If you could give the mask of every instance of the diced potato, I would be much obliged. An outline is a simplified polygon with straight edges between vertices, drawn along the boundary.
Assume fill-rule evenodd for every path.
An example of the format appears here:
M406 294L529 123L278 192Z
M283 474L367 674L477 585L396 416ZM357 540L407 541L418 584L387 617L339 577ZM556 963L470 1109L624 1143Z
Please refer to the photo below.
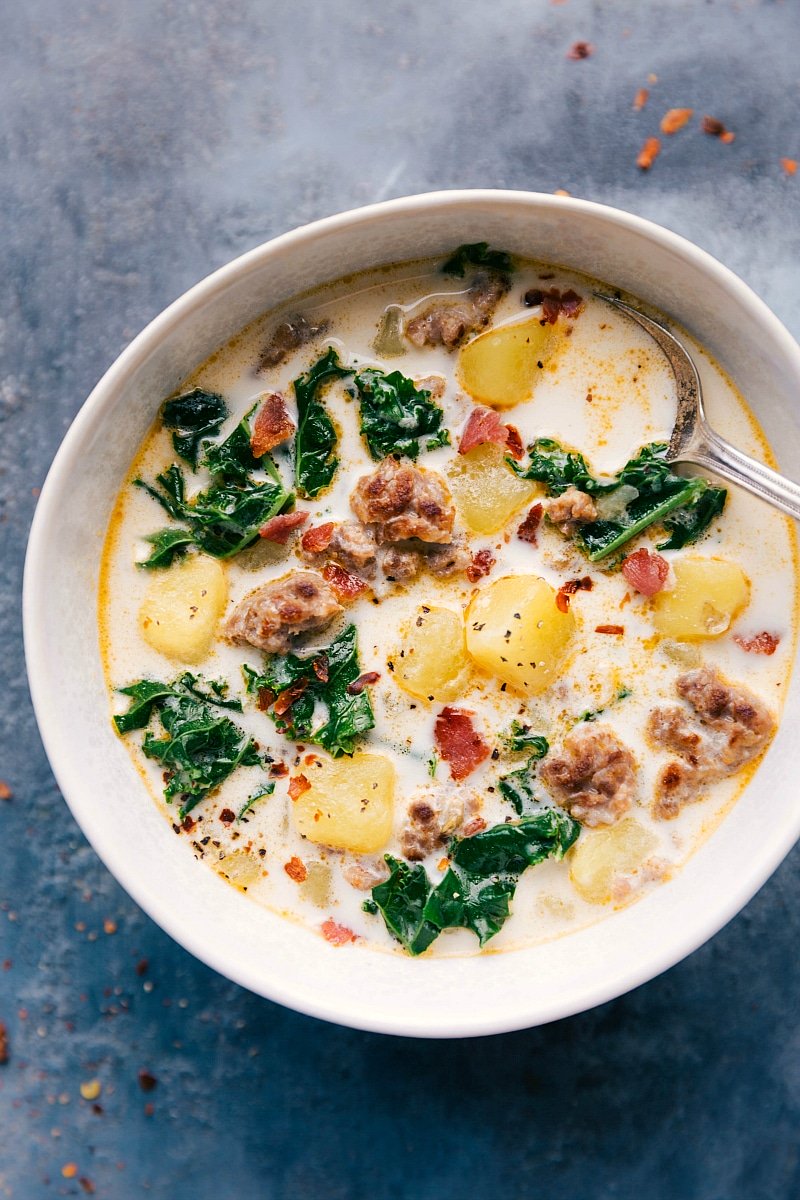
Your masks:
M402 646L402 656L397 652L393 657L394 677L400 687L416 697L444 702L452 700L462 694L469 675L469 661L466 651L463 616L459 613L439 608L422 609L405 633Z
M486 535L500 531L512 516L532 500L538 489L535 483L519 478L505 462L503 448L492 444L486 444L474 448L464 455L457 455L447 473L453 498L462 521L474 532Z
M576 624L572 611L563 614L556 606L556 591L541 578L530 575L513 575L500 578L478 592L469 607L466 618L467 651L477 665L516 689L530 695L535 695L545 690L557 677Z
M196 663L205 656L213 639L217 624L227 602L227 581L224 569L216 559L196 554L167 569L154 572L139 612L139 626L144 640L159 653L184 663Z
M395 770L390 760L380 755L358 754L350 758L322 762L304 771L310 785L292 804L292 812L297 831L314 843L360 853L371 853L383 849L392 833L395 779Z
M254 883L258 878L262 869L259 860L242 848L226 855L224 859L217 865L217 871L233 885L240 890L244 891Z
M734 620L749 602L749 579L737 564L722 559L697 557L676 560L673 564L675 582L673 587L657 594L654 600L654 625L659 632L678 641L693 641L716 638L727 632Z
M592 904L604 904L610 900L615 876L636 870L657 848L657 838L632 818L625 818L613 826L592 830L584 829L570 855L570 879L582 898Z
M300 893L303 898L320 907L325 907L330 904L332 887L331 870L329 863L319 861L312 861L307 864L307 877L299 886Z
M530 399L545 362L556 344L556 336L550 324L541 325L540 318L536 317L488 330L467 343L459 354L458 375L461 385L478 402L500 408L509 408Z

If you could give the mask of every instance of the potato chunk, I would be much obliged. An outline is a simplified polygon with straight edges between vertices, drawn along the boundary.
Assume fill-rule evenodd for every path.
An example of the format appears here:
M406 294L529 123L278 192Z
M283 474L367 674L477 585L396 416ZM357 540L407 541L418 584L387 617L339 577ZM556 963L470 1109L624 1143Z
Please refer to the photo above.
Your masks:
M551 326L542 324L538 317L488 330L467 343L460 352L458 366L459 381L466 391L478 402L501 408L512 407L531 398L543 365L552 352L556 338Z
M657 848L657 839L633 818L626 818L613 826L602 829L588 831L584 829L570 857L570 879L582 898L592 904L605 904L611 899L615 876L636 870Z
M334 761L326 760L305 770L305 775L310 785L291 805L297 831L314 843L360 853L371 853L383 849L392 833L395 779L394 767L389 759L379 755L358 754L353 757Z
M427 608L422 610L405 632L402 647L403 654L394 655L394 677L400 687L415 697L445 702L455 699L462 694L469 675L469 660L466 652L463 616L459 613L439 608Z
M465 455L459 455L449 468L447 474L452 495L461 520L474 532L485 535L494 533L502 529L513 515L530 502L538 489L535 483L519 478L505 462L503 448L492 444L476 446Z
M210 647L218 622L227 602L227 581L224 569L217 560L203 555L194 555L167 569L154 572L139 612L139 626L143 638L152 648L168 657L184 663L196 663L204 657Z
M673 564L675 583L671 589L658 593L654 600L654 625L659 632L678 641L692 641L717 638L727 632L734 620L749 602L749 579L737 564L722 559L697 557L677 560Z
M234 886L241 891L245 891L254 884L261 874L262 868L259 860L244 849L238 849L229 854L216 866L216 870Z
M571 610L564 614L556 607L556 591L541 578L530 575L512 575L498 579L478 592L467 611L466 622L467 651L477 665L516 689L530 695L540 694L555 680L564 659L570 639L575 629L575 618Z

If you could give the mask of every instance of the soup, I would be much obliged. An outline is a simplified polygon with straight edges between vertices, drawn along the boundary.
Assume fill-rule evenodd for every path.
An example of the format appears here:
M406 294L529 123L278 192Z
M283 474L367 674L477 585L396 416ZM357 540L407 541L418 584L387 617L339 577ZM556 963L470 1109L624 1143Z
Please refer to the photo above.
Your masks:
M560 268L516 259L482 244L460 247L449 259L384 268L329 285L261 318L212 356L164 400L120 494L107 533L99 603L101 640L115 723L156 803L199 860L248 897L308 926L336 945L355 943L413 955L462 954L524 946L588 925L666 883L733 803L772 740L793 656L796 573L793 529L787 519L746 495L671 469L663 459L676 408L674 380L662 355L643 330L596 295L594 282ZM700 346L693 346L710 412L721 431L746 451L770 458L759 429L733 385Z

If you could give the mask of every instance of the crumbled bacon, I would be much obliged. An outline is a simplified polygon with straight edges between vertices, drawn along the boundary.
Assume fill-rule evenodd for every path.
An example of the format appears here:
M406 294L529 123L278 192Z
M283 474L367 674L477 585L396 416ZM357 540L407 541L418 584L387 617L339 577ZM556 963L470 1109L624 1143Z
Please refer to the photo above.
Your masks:
M332 945L337 946L341 946L358 940L358 935L347 927L336 922L331 917L321 924L321 931L325 939Z
M602 624L595 627L595 632L600 634L609 635L620 636L624 635L624 626L615 624Z
M452 778L457 781L464 779L482 762L490 755L490 747L473 726L471 712L446 705L437 717L435 725L435 743L441 758L449 764Z
M662 132L667 135L673 135L687 124L691 118L694 110L691 108L674 108L667 111L661 121L660 126Z
M765 631L748 638L741 635L734 635L733 639L744 651L771 656L779 644L780 638Z
M257 693L257 706L260 711L267 711L274 701L276 695L272 690L265 687L259 687Z
M304 863L297 856L293 856L284 866L284 870L289 877L294 881L298 883L304 882L307 878L308 872Z
M542 519L543 513L543 505L540 503L535 503L531 508L525 518L517 529L517 536L522 540L534 546L537 544L537 537L538 529Z
M648 170L652 167L653 163L661 151L661 144L659 138L655 137L649 137L645 141L643 146L636 160L636 165L642 170Z
M326 654L322 653L312 661L312 669L315 676L320 682L325 683L329 681L329 662Z
M721 141L727 144L732 143L735 139L735 135L732 131L727 130L723 123L716 118L708 116L704 116L701 123L701 127L704 133L716 137Z
M483 549L478 551L472 556L472 560L466 569L466 574L469 581L475 583L481 578L489 574L496 561L495 557L489 549Z
M556 596L556 605L560 612L565 614L569 611L571 599L574 594L579 591L591 591L593 587L593 580L588 576L584 576L583 578L570 580L566 581L559 589Z
M290 779L288 787L288 793L291 800L295 801L308 790L310 789L311 785L308 779L302 774L298 774Z
M798 161L787 157L782 157L780 161L784 171L789 176L793 176L797 173L798 167Z
M579 313L583 305L583 298L571 288L562 293L557 287L552 287L547 290L536 288L529 289L523 296L523 303L528 307L542 307L544 319L551 324L555 324L560 314L570 318L575 318Z
M622 574L631 587L643 595L650 597L663 589L669 574L669 565L666 559L643 546L624 559L622 566Z
M302 677L281 691L274 703L273 712L278 716L283 716L308 688L309 681L306 677Z
M318 553L324 551L330 543L335 527L334 522L327 522L320 525L311 527L302 534L301 545L303 550L310 553Z
M380 673L375 671L362 673L356 680L347 685L346 692L351 695L357 695L364 691L365 688L374 684L380 679Z
M276 762L270 765L269 772L271 776L278 778L284 777L289 773L288 768L284 762Z
M368 585L360 578L349 573L337 563L329 562L324 568L322 572L324 579L328 582L339 601L345 601L354 599L367 590Z
M278 392L267 395L254 420L250 439L253 456L259 458L294 434L295 426L287 410L284 397Z
M566 55L567 60L578 61L583 60L591 56L594 52L594 45L585 41L576 41L570 48Z
M487 828L487 822L481 817L475 817L468 822L463 828L462 832L464 837L471 837Z
M642 87L638 89L638 90L634 99L633 108L636 111L641 111L645 106L649 98L649 89Z
M502 423L499 414L493 409L483 406L475 406L471 413L459 444L458 453L462 455L483 444L494 444L506 448L515 459L521 459L524 453L524 449L519 431L513 426Z
M306 522L309 516L307 512L296 511L280 514L270 519L259 529L259 536L263 539L282 545L287 543L292 533Z

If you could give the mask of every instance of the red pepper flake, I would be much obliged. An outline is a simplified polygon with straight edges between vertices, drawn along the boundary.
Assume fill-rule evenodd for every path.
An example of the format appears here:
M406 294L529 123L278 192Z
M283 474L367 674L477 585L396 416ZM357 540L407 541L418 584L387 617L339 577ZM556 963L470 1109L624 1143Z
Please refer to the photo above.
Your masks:
M728 144L732 143L735 139L736 134L726 129L723 123L716 118L707 115L702 118L701 125L702 131L708 135L717 137L722 142Z
M540 503L536 503L531 508L525 518L517 529L517 536L522 540L534 546L537 544L537 535L539 526L543 516L543 505Z
M312 662L312 669L316 677L320 682L325 683L329 681L329 662L326 654L323 653Z
M345 601L354 599L367 590L367 584L360 578L349 573L337 563L329 562L325 567L322 573L324 578L331 586L338 600Z
M521 435L518 429L514 426L506 423L507 437L506 447L511 457L518 461L524 457L524 447Z
M294 882L301 883L307 879L308 873L306 866L298 857L294 856L284 865L284 871Z
M327 522L320 525L311 527L302 534L301 541L302 549L309 553L318 553L324 551L329 545L332 538L335 526L335 522Z
M648 102L650 94L648 88L641 87L638 90L634 99L633 106L634 111L641 111Z
M147 958L142 958L137 963L135 969L136 975L140 977L144 976L147 972L149 968L149 962Z
M648 170L652 167L653 163L660 153L661 149L661 144L659 138L655 137L649 137L646 140L636 160L636 165L643 171Z
M270 775L276 778L281 778L286 776L289 772L289 770L285 763L281 762L277 762L270 765L269 771Z
M595 627L595 632L601 634L619 636L624 635L624 626L613 624L602 624Z
M481 578L489 574L496 561L495 557L489 549L485 548L475 553L472 557L471 563L466 567L466 574L469 581L475 583Z
M321 926L321 931L325 939L332 945L337 946L341 946L358 940L358 936L351 930L347 927L336 922L332 918L328 918Z
M667 135L673 135L686 125L693 115L694 110L691 108L674 108L667 111L660 123L660 127L662 132Z
M379 672L375 671L369 671L361 674L358 678L347 685L346 692L350 695L357 695L364 691L367 686L371 686L377 682L381 677Z
M780 641L779 637L763 631L749 638L734 634L733 639L744 651L759 654L770 656L774 653Z
M593 580L588 575L582 578L570 580L564 583L559 589L556 596L556 605L560 612L565 614L569 611L571 599L574 594L579 591L591 591L593 588Z
M146 1093L152 1092L157 1085L157 1079L152 1073L145 1069L138 1070L138 1082L141 1090Z
M790 158L784 157L780 159L783 170L787 176L792 176L796 175L798 168L798 162Z
M595 50L595 46L587 41L576 41L570 48L566 55L567 60L578 61L584 60L591 56Z
M94 1184L90 1178L86 1177L79 1177L79 1183L84 1193L94 1195L96 1190Z
M196 823L189 813L183 819L181 827L186 833L192 832Z
M295 431L295 426L287 410L284 398L279 392L266 395L253 423L250 442L254 457L260 458L269 451L292 436Z
M233 823L235 819L235 814L230 808L226 808L221 811L219 818L222 823L226 825L229 825Z
M474 728L471 719L474 713L451 706L446 706L436 718L435 727L435 743L441 758L449 764L452 778L457 781L466 777L482 762L489 757L490 748L484 739Z
M309 512L296 511L288 513L278 514L265 523L259 530L259 536L263 539L281 545L286 545L293 532L305 523L309 516Z
M8 801L12 799L13 795L12 791L8 783L3 780L0 780L0 801Z
M291 707L304 693L307 689L309 685L309 681L307 677L302 677L281 691L274 703L273 708L273 712L279 716L283 716Z
M9 1044L7 1028L4 1022L0 1021L0 1065L6 1064L9 1060Z
M273 703L276 698L276 694L272 690L265 687L259 687L257 693L257 706L260 711L267 711Z
M311 785L308 779L302 774L298 774L290 779L288 787L288 793L291 800L295 801L308 790L310 789Z
M466 837L471 837L487 828L487 823L483 818L478 816L469 821L463 828L463 835Z
M626 557L622 564L622 574L630 586L643 595L650 597L663 589L669 574L669 564L663 557L643 547Z

